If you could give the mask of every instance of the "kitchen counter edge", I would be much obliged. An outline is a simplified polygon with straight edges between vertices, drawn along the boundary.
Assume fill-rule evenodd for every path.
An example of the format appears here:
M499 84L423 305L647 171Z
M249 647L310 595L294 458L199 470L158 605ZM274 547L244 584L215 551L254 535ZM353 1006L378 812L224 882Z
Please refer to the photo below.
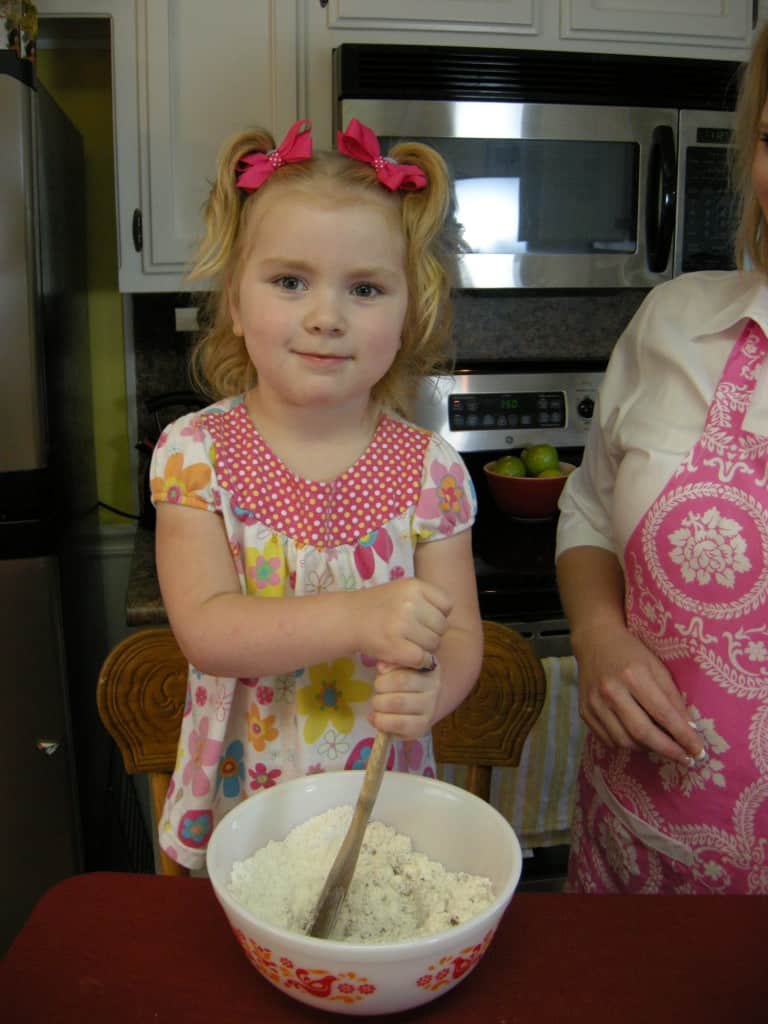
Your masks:
M154 532L144 527L139 526L136 533L126 596L126 621L128 626L154 626L167 625L168 621L160 591L155 562L155 537Z

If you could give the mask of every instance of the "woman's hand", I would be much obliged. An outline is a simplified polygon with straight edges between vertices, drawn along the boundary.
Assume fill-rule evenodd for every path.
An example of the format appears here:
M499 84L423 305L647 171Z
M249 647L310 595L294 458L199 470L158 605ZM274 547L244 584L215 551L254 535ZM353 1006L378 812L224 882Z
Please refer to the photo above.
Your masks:
M378 675L375 681L375 695L373 701L373 711L368 720L378 729L401 739L412 740L425 735L433 724L440 684L440 668L436 661L433 667L415 671L380 661L377 666Z
M691 725L684 701L671 675L659 659L622 625L603 623L572 634L572 643L579 667L580 714L584 721L606 745L615 748L651 750L665 758L692 766L691 758L704 760L706 753L700 737Z
M429 666L448 626L448 618L453 606L453 600L440 586L411 577L358 591L354 597L360 604L357 626L359 640L357 648L365 654L391 666L396 665L406 669L417 670Z

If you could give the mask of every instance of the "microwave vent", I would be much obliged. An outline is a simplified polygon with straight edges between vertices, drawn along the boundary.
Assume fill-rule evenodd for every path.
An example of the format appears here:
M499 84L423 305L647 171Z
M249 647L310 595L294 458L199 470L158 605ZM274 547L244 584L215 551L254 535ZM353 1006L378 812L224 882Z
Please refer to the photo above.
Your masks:
M660 58L467 47L375 44L343 44L334 52L339 99L441 100L584 104L724 110L734 110L740 65L736 62L674 58Z

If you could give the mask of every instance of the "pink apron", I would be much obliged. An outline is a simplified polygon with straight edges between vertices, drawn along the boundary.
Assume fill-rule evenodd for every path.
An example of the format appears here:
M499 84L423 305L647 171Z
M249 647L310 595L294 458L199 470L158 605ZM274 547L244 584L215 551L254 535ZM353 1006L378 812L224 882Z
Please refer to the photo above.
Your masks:
M634 530L625 551L627 625L670 669L709 754L701 767L689 769L647 752L613 751L588 732L580 771L566 891L658 893L768 893L768 438L743 431L742 424L768 345L767 337L756 323L750 321L733 348L709 409L703 433Z

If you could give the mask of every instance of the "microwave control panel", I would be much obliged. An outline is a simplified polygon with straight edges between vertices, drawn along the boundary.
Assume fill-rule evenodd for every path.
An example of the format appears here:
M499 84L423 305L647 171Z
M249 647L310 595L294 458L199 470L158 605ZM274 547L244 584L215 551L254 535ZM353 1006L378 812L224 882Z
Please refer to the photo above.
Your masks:
M734 225L733 195L729 186L729 150L733 142L734 114L730 111L716 111L680 110L679 119L677 194L673 274L677 275L684 272L703 270L725 270L734 268L732 245Z

